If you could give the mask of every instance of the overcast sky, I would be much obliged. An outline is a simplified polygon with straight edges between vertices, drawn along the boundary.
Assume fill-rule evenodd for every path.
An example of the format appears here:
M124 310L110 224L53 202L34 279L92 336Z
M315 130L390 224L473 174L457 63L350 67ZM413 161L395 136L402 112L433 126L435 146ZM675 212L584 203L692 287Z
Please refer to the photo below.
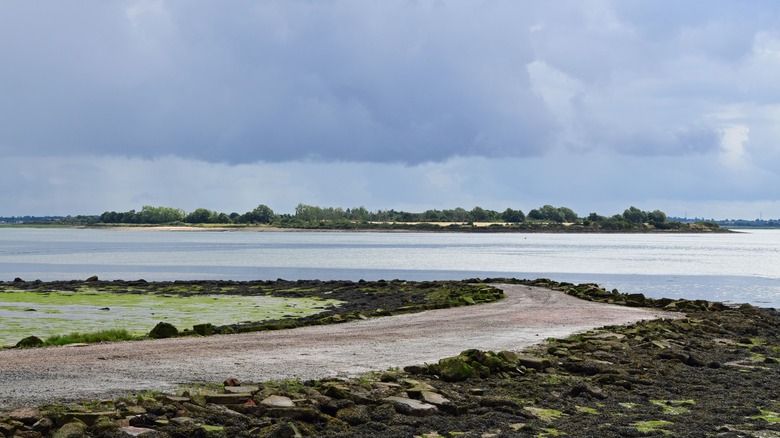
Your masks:
M633 205L645 210L660 209L673 216L717 218L780 218L780 1L732 1L596 0L520 1L516 0L248 1L0 1L0 216L91 214L160 205L244 213L263 203L280 213L292 213L296 204L418 211L459 207L528 210L547 204L570 207L582 216L594 211L609 216Z

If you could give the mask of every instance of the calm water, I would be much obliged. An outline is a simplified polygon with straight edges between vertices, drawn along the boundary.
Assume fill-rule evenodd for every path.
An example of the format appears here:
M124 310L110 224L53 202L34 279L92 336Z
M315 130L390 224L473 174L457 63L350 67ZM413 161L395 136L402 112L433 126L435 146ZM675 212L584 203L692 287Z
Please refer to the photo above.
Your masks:
M558 281L598 283L609 289L616 288L623 292L641 292L653 297L680 297L751 303L769 307L780 307L780 230L756 230L748 233L709 235L521 234L367 233L317 233L183 232L108 230L0 229L0 280L9 281L14 278L50 280L84 279L94 274L104 279L174 280L179 279L336 279L359 280L396 279L423 280L502 276L524 278L548 277Z

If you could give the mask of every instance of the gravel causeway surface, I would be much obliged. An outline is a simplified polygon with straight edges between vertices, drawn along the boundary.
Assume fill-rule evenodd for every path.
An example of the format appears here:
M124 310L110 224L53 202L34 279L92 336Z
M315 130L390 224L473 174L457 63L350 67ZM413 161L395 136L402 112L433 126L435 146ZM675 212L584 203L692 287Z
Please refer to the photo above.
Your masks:
M583 301L558 291L521 285L495 285L505 291L507 298L491 304L444 309L338 324L242 334L98 344L76 347L56 347L0 350L0 411L22 406L62 403L127 395L142 390L173 392L181 385L191 383L220 382L229 377L255 382L292 378L310 379L354 375L367 371L434 362L470 348L518 351L551 337L557 338L604 325L626 324L644 319L679 318L679 314Z

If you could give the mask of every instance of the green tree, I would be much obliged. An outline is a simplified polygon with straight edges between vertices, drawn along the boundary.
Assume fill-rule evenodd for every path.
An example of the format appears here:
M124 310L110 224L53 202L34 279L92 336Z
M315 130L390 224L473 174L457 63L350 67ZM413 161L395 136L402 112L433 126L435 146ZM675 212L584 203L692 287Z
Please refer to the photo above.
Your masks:
M257 223L266 224L271 223L274 219L275 215L272 209L266 205L261 204L250 212L245 213L244 218L245 223Z
M560 207L559 206L558 211L563 218L565 222L576 222L579 218L577 214L571 209L566 207Z
M598 214L594 212L593 212L588 215L587 220L591 222L602 222L606 220L607 220L607 218Z
M533 210L530 210L527 216L529 219L536 220L543 220L544 218L540 210L536 209L531 209Z
M653 212L648 213L648 220L650 223L657 224L661 224L666 223L667 219L667 215L662 211L658 210L651 211Z
M623 214L623 219L629 222L637 224L644 223L648 221L648 217L647 213L633 206L629 207L631 208L625 210Z
M216 213L210 210L203 208L198 208L185 216L184 221L185 223L199 224L211 222L212 217L216 215Z
M558 208L554 207L551 205L545 205L539 209L543 219L554 222L564 222L564 217Z
M298 204L295 209L295 219L306 222L317 221L322 219L322 209L319 207L303 204Z
M138 214L138 222L146 224L160 224L178 222L183 220L185 216L184 211L180 209L162 206L155 207L151 206L143 206L141 211Z
M520 223L525 221L525 217L524 213L520 210L514 210L508 207L501 215L501 219L509 223Z
M362 222L369 221L371 214L365 207L362 206L348 210L348 215L349 219Z
M469 220L475 222L484 222L489 220L489 213L485 210L479 206L475 206L469 213Z

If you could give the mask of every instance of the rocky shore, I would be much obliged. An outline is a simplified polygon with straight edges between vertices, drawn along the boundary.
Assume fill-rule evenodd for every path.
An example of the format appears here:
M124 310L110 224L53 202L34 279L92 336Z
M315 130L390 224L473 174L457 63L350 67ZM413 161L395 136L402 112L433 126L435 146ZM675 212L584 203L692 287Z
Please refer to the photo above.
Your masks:
M219 384L192 385L175 394L144 392L124 398L86 402L78 406L46 406L17 409L0 419L0 434L9 437L124 437L361 436L412 437L463 436L472 437L528 436L609 437L615 436L736 437L780 437L780 311L749 306L731 307L705 301L657 300L605 290L593 285L574 285L538 280L519 282L557 289L583 299L670 310L680 312L682 318L645 321L625 326L609 326L561 339L552 339L525 351L469 351L431 363L370 373L351 379L288 380L264 382L242 382L229 377Z

